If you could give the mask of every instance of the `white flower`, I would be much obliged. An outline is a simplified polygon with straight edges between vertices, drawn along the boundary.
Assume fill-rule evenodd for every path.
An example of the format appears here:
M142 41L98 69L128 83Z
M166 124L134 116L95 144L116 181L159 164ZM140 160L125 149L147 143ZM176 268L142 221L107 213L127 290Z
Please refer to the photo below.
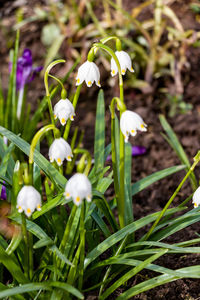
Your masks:
M74 111L74 107L71 102L67 99L62 99L55 105L54 110L54 118L56 119L58 118L63 126L65 125L69 117L73 122L74 118L74 114L75 115Z
M91 202L92 196L92 189L91 184L89 180L85 174L79 173L77 173L71 177L68 181L65 188L65 192L64 194L67 199L72 198L75 205L79 206L84 198L89 202Z
M41 210L41 197L40 193L32 186L28 185L27 186L23 186L19 193L18 192L17 201L17 206L18 212L22 213L24 210L24 212L29 218L36 208L38 211Z
M49 149L49 156L50 162L53 162L54 160L57 162L58 166L61 166L64 160L65 159L69 161L71 161L72 157L73 157L71 148L69 144L62 138L58 138L54 140Z
M126 72L127 68L128 68L130 72L134 72L134 70L133 70L130 56L124 51L116 51L115 53L119 61L120 66L121 68L121 72L123 76ZM111 75L114 76L118 73L118 69L114 59L113 60L113 56L111 59Z
M146 127L147 127L142 118L136 113L129 110L126 110L126 111L122 113L120 121L120 128L124 136L125 140L125 142L128 142L129 135L130 133L133 137L134 136L137 134L137 130L143 131L147 131Z
M87 60L87 61L80 66L78 70L78 73L76 79L76 85L78 85L82 84L85 79L85 81L88 87L91 87L94 81L95 81L96 85L100 87L101 87L100 82L100 73L98 68L94 62L91 62Z
M198 207L200 204L200 187L198 187L196 191L195 191L193 195L193 199L192 203L194 203L194 208Z

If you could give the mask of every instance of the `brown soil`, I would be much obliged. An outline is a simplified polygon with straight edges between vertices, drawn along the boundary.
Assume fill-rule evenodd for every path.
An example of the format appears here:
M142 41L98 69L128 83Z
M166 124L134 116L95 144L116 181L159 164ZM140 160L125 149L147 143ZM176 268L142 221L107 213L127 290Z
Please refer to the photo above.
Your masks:
M160 134L162 130L159 120L159 113L167 113L168 100L164 98L161 99L157 91L147 95L126 87L125 92L125 99L128 109L132 110L140 114L148 125L148 132L137 135L131 142L134 145L139 145L147 147L147 153L142 156L133 158L133 168L132 181L134 182L152 173L174 165L181 164L176 155ZM200 49L190 47L187 51L187 60L189 64L189 68L183 72L182 77L184 88L183 100L189 103L193 104L193 109L184 115L180 114L168 120L176 133L191 161L195 154L200 148L200 106L199 102L200 96L199 77L200 79ZM184 171L182 171L152 185L148 188L136 195L133 200L134 206L134 214L136 220L148 214L162 209L174 191L184 175ZM133 299L152 300L162 299L187 300L199 299L200 293L199 280L183 279L170 283L133 297ZM98 89L94 87L89 90L83 89L78 107L77 116L74 125L79 124L79 126L85 130L84 148L93 151L93 145L96 101ZM0 12L2 19L4 31L0 37L1 47L1 52L0 61L3 86L7 86L8 64L8 36L10 41L14 37L14 33L9 28L16 22L13 14L16 10L19 1L4 1ZM34 22L22 28L21 35L21 41L20 48L22 52L25 47L29 47L32 51L35 64L41 65L45 55L45 49L40 40L40 31L42 24L39 22ZM180 1L172 1L172 7L176 14L180 18L185 29L191 29L199 30L200 26L195 20L195 15L189 8L189 3L193 1ZM158 261L160 264L173 269L200 264L200 256L197 254L191 254L183 257L178 255L166 256ZM171 243L179 242L197 237L195 233L199 231L199 224L195 224L172 236L167 241ZM33 110L38 97L41 98L44 94L44 88L42 84L42 80L37 79L29 86L29 99L31 99ZM103 81L102 85L105 90L106 100L107 142L109 144L109 131L110 116L108 106L111 98L119 93L117 85L111 90ZM173 205L175 206L188 197L192 191L188 181L183 187L181 191L174 201ZM25 5L27 15L31 15L33 8L39 1L32 1L32 7L28 6L28 1L24 0L22 5ZM123 5L128 9L132 8L143 1L130 1L126 0ZM128 287L140 283L143 272L133 280L128 282ZM110 297L110 299L115 299L123 289L119 289L115 294ZM66 52L62 46L60 57L66 58ZM63 75L66 71L66 67L62 67L58 74ZM152 13L147 9L141 17L145 19L147 14ZM198 179L200 167L197 167L195 171ZM89 295L87 299L97 299L96 296ZM150 278L152 274L146 273ZM193 207L190 202L189 208Z

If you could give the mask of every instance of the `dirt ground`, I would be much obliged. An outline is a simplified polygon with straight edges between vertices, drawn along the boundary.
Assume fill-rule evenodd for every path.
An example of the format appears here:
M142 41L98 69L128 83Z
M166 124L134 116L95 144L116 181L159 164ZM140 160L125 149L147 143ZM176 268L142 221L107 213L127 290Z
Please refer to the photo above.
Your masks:
M125 90L125 99L128 109L132 110L140 114L144 120L148 125L148 132L139 134L130 140L133 145L140 145L146 147L147 151L145 155L133 158L133 164L132 183L153 173L168 167L180 164L180 162L176 155L164 139L160 133L163 131L159 121L159 114L163 113L167 115L167 109L165 109L168 99L160 98L157 89L150 94L143 94L138 90L127 88ZM191 162L194 156L200 148L200 88L199 84L200 72L200 48L189 47L187 50L188 69L184 70L182 74L182 78L184 87L183 100L193 105L193 109L185 114L180 114L168 119L168 120L182 144ZM162 209L174 191L184 175L184 170L158 182L136 195L133 200L134 206L134 214L136 220L148 214ZM147 292L134 297L131 299L152 300L164 299L185 300L195 300L200 299L200 288L198 280L186 279L182 279L156 288ZM19 2L25 5L27 14L31 16L32 8L28 5L28 1L23 1L4 1L0 9L0 13L4 27L4 31L0 38L1 45L0 56L1 74L3 86L7 87L8 63L9 59L8 55L9 41L5 37L13 38L14 34L9 28L14 22L13 13L19 5ZM75 123L80 125L86 132L83 143L85 148L93 151L93 145L94 131L97 88L94 87L89 90L83 89L78 107L77 116ZM34 61L36 65L42 65L45 55L45 49L40 40L40 32L42 23L34 22L21 30L20 49L28 48L32 49ZM194 13L189 8L189 3L194 1L172 1L171 6L181 21L185 29L191 29L200 30L200 24L196 22ZM174 255L165 257L159 260L160 264L173 269L200 264L200 258L199 254L191 254L186 256ZM199 228L199 224L195 224L170 237L167 241L171 243L179 242L197 237L195 233L200 232ZM37 98L41 99L44 94L44 89L42 80L38 78L30 84L28 95L31 100L33 110L35 109L35 105ZM105 84L101 84L105 87L107 132L110 137L109 128L110 116L108 106L111 99L119 92L117 86L111 89ZM174 201L175 206L185 199L191 194L191 189L188 181L182 189ZM126 0L122 3L127 10L144 1L130 1ZM142 273L132 280L128 281L128 288L140 282L143 275ZM66 58L66 52L64 48L61 48L60 54L62 58ZM120 289L109 298L114 300L122 290ZM151 13L151 8L140 15L140 18L145 18L146 14ZM195 171L199 180L200 165ZM96 299L96 296L89 295L87 299ZM60 73L64 73L67 70L63 66ZM147 273L147 276L151 277L152 273ZM191 202L187 207L192 208ZM37 0L32 2L36 4Z

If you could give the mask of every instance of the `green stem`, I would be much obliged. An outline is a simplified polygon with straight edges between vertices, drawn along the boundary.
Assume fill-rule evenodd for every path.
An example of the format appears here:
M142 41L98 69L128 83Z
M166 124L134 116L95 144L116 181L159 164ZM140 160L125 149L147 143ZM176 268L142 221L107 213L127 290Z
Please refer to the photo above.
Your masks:
M80 242L81 246L80 255L79 275L78 285L78 289L80 290L82 289L83 281L84 266L85 252L85 231L84 227L85 213L85 201L83 201L81 209L80 224Z
M32 279L33 275L33 237L31 232L28 233L29 250L29 278Z
M59 129L56 128L52 123L41 128L35 135L32 140L30 148L29 159L29 176L31 184L33 184L33 171L34 155L34 151L37 144L43 135L47 132L51 130L55 131L54 132L55 137L58 138L60 137L60 133Z
M55 135L58 137L56 138L60 137L60 133L59 129L57 129L54 125L50 124L48 125L47 125L41 128L35 135L32 140L30 148L29 160L29 164L33 164L34 160L33 159L34 155L34 151L37 144L43 135L50 130L51 130L55 131Z
M74 107L74 111L76 108L79 97L82 85L83 84L81 84L77 87L76 92L74 96L73 102L72 103ZM68 137L71 124L71 120L69 119L68 119L65 129L63 136L63 137L66 141Z
M28 248L28 238L26 226L26 219L24 213L21 214L22 224L22 233L24 241L24 269L25 275L28 279L29 277L29 258L28 251L29 253Z
M88 151L84 149L75 149L74 152L74 154L80 154L78 153L85 154L87 159L87 164L83 173L84 173L87 177L91 168L92 162L92 158L89 152L90 151Z
M47 75L55 80L61 85L62 89L64 89L64 86L61 80L60 80L54 76L50 74Z
M119 167L120 171L119 194L119 198L120 198L118 202L119 206L118 208L119 214L119 219L120 227L123 228L125 224L124 219L125 198L125 190L124 183L125 179L124 170L124 161L125 153L124 138L120 130L120 163ZM124 98L123 81L120 64L118 59L116 55L112 49L106 45L105 45L101 43L95 43L92 47L99 48L100 48L104 50L111 55L115 61L116 65L117 65L119 77L120 97L120 102L124 104ZM122 109L120 112L120 117L124 110ZM115 40L118 41L118 39Z
M118 69L119 78L120 94L120 98L123 102L124 99L123 98L123 92L121 92L121 87L123 90L123 80L121 70L120 64L118 59L116 55L112 49L106 45L105 45L101 43L96 43L92 46L95 48L100 48L104 50L108 53L109 53L110 56L114 59Z
M190 175L194 170L194 169L200 160L199 153L198 153L194 162L185 176L169 200L154 223L144 238L144 241L147 240L152 233L159 222L164 215L166 211L176 196L180 190L184 183Z
M50 95L48 83L48 79L49 75L51 77L53 76L49 74L50 71L56 64L61 63L66 61L64 60L57 60L53 62L47 67L47 68L44 75L44 82L46 93L46 98L47 96L49 110L51 122L54 126L55 124L54 118L52 105ZM58 81L57 77L56 80ZM53 77L54 79L56 78L54 77ZM60 84L62 83L60 82L59 82Z
M124 176L124 170L123 170L124 166L124 155L122 161L120 160L122 162L121 167L121 172L119 175L118 173L116 161L117 159L116 155L115 132L115 104L117 104L117 106L121 113L126 110L126 106L125 105L118 97L114 97L111 102L110 108L111 114L111 137L112 157L112 161L114 176L114 188L115 186L117 205L119 218L119 222L121 227L124 227L124 217L125 203L120 199L123 199L123 190L121 192L121 185L123 189L124 182L123 176ZM121 149L121 140L120 143L121 155L123 154L124 149ZM121 177L123 180L123 185L120 179ZM123 171L123 175L122 173L122 170ZM120 180L120 185L119 183Z

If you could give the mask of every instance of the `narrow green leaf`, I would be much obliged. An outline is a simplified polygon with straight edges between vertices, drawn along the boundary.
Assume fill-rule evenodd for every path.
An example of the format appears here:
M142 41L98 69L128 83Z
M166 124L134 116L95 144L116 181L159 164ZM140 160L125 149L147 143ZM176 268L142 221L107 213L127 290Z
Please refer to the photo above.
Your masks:
M176 272L174 276L172 275L164 274L142 282L134 286L123 293L118 297L117 296L117 300L127 300L134 296L146 291L163 284L182 278L200 278L200 274L199 269L200 271L200 265L197 266L184 268L175 270L175 271L182 272L184 276L177 277Z
M131 178L132 160L132 148L130 143L125 143L125 224L127 225L133 222L134 217L133 216L133 208L131 190Z
M105 107L103 90L100 90L98 95L97 104L96 116L95 133L94 150L95 168L96 170L101 169L103 169L104 165L104 158L105 138Z
M11 154L14 148L14 144L12 142L7 149L4 156L3 157L0 167L0 176L5 176L7 171L8 164L11 156ZM2 185L0 185L0 195L1 193Z
M184 165L180 165L176 166L170 167L160 171L154 173L138 181L132 185L132 196L136 194L157 181L182 170L187 166Z
M14 254L8 255L1 245L0 246L0 261L7 269L11 274L16 281L20 283L24 283L28 282L28 280L24 275L20 267L17 263L16 256L15 258Z
M159 116L161 124L163 128L167 134L168 138L168 141L170 145L174 150L179 158L182 164L185 164L187 167L186 171L187 173L190 168L190 163L188 158L184 150L177 137L175 133L169 124L163 114ZM192 172L190 176L191 185L192 185L194 191L198 187L196 179L194 172Z
M36 150L34 152L34 162L43 170L47 177L48 177L57 185L64 189L65 186L67 181L64 176L61 175L58 170L56 170L48 160ZM18 147L27 155L29 155L30 149L30 145L25 141L7 129L0 126L0 133L5 136L11 141Z
M8 165L7 172L9 179L12 179L13 170L15 165L14 158L13 160L12 155L9 160ZM6 151L7 151L7 147L8 148L3 139L4 138L0 136L0 157L2 160L4 156Z
M104 252L108 249L110 248L128 235L131 234L137 230L152 222L157 218L160 213L161 212L158 212L144 217L126 226L117 232L113 234L105 240L102 242L88 254L85 260L85 264L84 267L87 268L87 266ZM176 209L168 209L166 213L166 215L168 215L175 212L179 210L179 209L174 208Z
M131 270L129 271L121 277L103 293L99 300L103 300L105 299L115 290L120 286L126 282L132 277L142 270L153 261L157 259L161 256L165 254L168 250L166 249L160 249L158 254L153 255L142 262Z

